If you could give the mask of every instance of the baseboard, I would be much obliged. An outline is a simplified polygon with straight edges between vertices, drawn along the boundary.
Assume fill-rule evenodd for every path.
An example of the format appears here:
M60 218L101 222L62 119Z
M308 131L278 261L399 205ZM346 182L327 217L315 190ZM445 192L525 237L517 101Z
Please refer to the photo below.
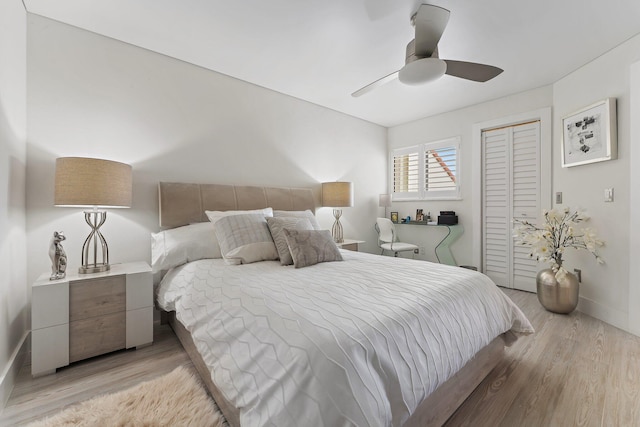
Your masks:
M28 329L25 333L10 359L7 367L0 378L0 409L4 409L13 389L19 371L24 364L28 351L30 331Z
M579 302L577 310L583 313L612 325L629 333L633 333L628 326L628 313L613 309L594 301L583 297L579 297Z

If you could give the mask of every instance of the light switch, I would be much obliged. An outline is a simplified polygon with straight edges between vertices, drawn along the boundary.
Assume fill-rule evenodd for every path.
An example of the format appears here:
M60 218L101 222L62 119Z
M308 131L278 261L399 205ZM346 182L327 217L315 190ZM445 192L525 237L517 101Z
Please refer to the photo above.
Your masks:
M614 200L614 189L612 188L608 188L604 190L604 201L607 202L613 202Z
M562 192L556 192L556 198L555 203L558 204L562 204Z

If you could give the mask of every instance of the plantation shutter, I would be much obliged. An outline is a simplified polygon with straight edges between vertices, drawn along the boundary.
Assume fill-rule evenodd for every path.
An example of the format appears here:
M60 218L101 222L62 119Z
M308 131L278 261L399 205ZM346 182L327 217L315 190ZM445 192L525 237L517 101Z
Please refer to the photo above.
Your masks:
M393 196L394 200L400 200L415 199L419 197L419 192L421 184L422 168L420 161L420 148L417 146L403 149L394 150L391 155L392 169L392 174L391 181L393 185Z
M390 154L390 180L394 200L431 200L460 199L460 185L458 176L460 141L459 137L455 137L444 140L427 143L416 146L392 150Z
M445 197L450 198L455 198L459 196L459 187L457 177L458 147L451 139L438 144L429 144L429 148L424 151L424 167L425 171L424 180L424 189L424 199Z
M513 219L526 219L536 224L541 208L540 183L540 122L534 122L525 124L487 131L482 134L483 200L483 271L500 286L536 292L535 279L539 266L536 260L529 257L530 248L514 244L513 231Z

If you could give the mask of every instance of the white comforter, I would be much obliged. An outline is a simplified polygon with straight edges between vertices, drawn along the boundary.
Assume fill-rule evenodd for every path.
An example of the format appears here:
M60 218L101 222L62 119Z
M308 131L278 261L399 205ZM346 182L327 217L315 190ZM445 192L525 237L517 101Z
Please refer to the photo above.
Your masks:
M241 426L398 426L404 423L423 399L461 368L484 346L504 331L529 333L534 331L521 311L484 275L474 271L432 263L342 251L345 261L320 264L300 269L270 261L238 266L225 265L222 260L195 261L170 271L159 286L158 302L165 310L176 310L178 320L191 332L196 346L210 370L212 379L229 402L239 408Z

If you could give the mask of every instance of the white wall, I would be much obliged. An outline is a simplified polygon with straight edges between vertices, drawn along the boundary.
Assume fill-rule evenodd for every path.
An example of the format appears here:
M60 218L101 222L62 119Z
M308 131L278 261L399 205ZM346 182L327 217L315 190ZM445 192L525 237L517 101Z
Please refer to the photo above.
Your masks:
M554 190L563 192L564 206L579 207L586 209L592 217L590 226L598 229L600 236L607 242L601 253L607 264L600 266L587 251L568 253L565 264L569 269L580 268L582 273L579 310L619 327L628 330L630 286L637 287L639 283L630 283L629 264L638 260L629 258L630 238L630 185L639 183L632 179L630 164L631 139L630 94L630 65L640 59L640 35L614 49L555 83L553 87L554 101ZM560 164L561 143L562 137L561 118L583 107L609 97L617 98L618 138L618 159L563 169ZM614 203L605 203L603 194L605 188L614 188Z
M83 156L105 158L129 163L133 166L134 192L132 209L110 210L103 232L109 244L111 263L150 259L150 232L157 231L157 182L161 180L279 186L309 186L317 189L317 200L320 201L320 182L346 179L355 183L355 208L345 208L342 221L346 237L366 240L365 250L375 250L374 222L378 212L378 195L386 188L386 129L382 127L161 55L34 15L28 15L28 105L27 225L30 280L50 267L46 249L53 230L63 230L68 238L65 245L71 270L79 267L81 245L89 230L79 209L53 207L54 160L61 156ZM330 208L320 208L317 212L320 223L330 229L333 221Z
M552 86L547 86L450 112L426 118L391 128L388 133L389 149L411 146L422 143L444 139L455 136L461 136L459 175L461 190L461 200L451 201L397 202L387 211L399 211L400 217L415 216L416 208L422 208L426 214L429 210L434 218L440 210L454 210L458 214L460 223L464 228L464 234L451 246L454 257L459 265L474 265L473 252L473 236L474 232L472 199L474 188L472 177L473 162L480 161L473 158L473 125L479 122L484 122L520 113L527 112L550 106L552 102ZM407 226L396 226L400 238L406 241L418 244L425 247L425 254L415 257L435 261L434 247L444 236L447 230L433 227ZM543 169L550 170L550 165L543 165Z
M25 211L26 119L26 13L20 1L1 1L0 6L0 278L0 349L0 408L8 397L12 382L10 366L27 332L28 305L28 294L26 263Z
M629 253L629 278L628 327L631 332L640 336L640 300L640 263L636 262L640 257L640 221L636 220L640 217L640 185L630 185L630 213L629 234L630 238ZM630 117L640 118L640 62L636 62L630 68L630 95L631 99L630 112ZM640 120L630 120L630 142L629 146L630 164L640 165ZM630 183L640 183L640 167L630 168Z

